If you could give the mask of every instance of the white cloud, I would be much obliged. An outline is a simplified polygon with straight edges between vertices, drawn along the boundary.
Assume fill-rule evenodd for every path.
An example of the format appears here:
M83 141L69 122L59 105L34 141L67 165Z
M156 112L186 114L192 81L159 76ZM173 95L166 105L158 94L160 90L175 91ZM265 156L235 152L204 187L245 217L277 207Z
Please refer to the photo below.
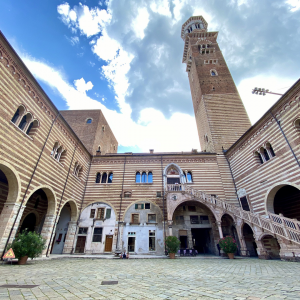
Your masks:
M138 12L136 18L133 20L131 25L133 30L135 33L136 37L143 39L145 35L144 32L145 28L146 29L149 22L149 14L147 10L148 9L144 7L139 9L138 8Z
M88 37L98 34L102 29L105 24L110 21L111 15L107 11L103 9L101 10L97 8L93 8L89 9L89 7L80 3L79 2L79 6L74 6L74 8L70 10L70 6L67 2L62 4L57 7L57 10L61 17L62 21L72 29L72 31L80 30L80 32Z
M93 85L91 81L90 81L86 83L84 79L85 78L80 78L82 79L74 80L74 84L76 87L77 91L78 91L85 94L86 92L87 91L92 89L93 87Z
M293 12L294 12L300 9L300 0L286 0L286 3L290 6L290 10Z
M121 113L108 109L101 103L87 96L85 91L92 89L93 85L90 81L86 82L83 78L74 81L75 88L66 81L60 71L53 68L44 63L22 53L20 55L26 65L36 78L42 81L60 93L63 99L65 99L69 109L101 109L105 116L120 145L127 147L134 147L138 146L142 151L147 152L153 148L157 151L185 151L189 151L193 148L199 148L198 144L197 132L194 117L184 114L176 113L170 119L166 119L161 112L154 109L144 109L141 114L140 124L134 122L130 116L130 112ZM146 121L147 125L143 125Z

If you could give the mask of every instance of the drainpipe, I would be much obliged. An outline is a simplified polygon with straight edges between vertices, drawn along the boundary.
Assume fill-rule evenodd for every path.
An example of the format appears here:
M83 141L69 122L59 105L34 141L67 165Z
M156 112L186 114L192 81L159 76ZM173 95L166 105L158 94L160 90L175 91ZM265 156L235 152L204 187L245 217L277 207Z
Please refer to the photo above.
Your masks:
M122 206L123 190L124 183L125 171L126 159L126 155L125 157L124 164L123 175L122 184L122 188L120 198L121 198L120 203L119 211L118 222L117 237L116 246L117 247L116 250L118 250L119 235L120 221L121 212Z
M74 156L78 145L78 141L74 149L71 161L69 167L67 175L64 186L61 196L59 206L57 211L55 220L51 233L49 243L47 249L46 255L48 258L49 250L49 249L53 235L54 231L55 225L57 222L58 217L60 212L60 209L62 201L67 184L70 172L71 167L73 162Z
M12 226L7 240L2 254L1 256L1 260L3 256L4 256L7 245L9 241L14 227L17 219L19 215L20 211L25 199L27 193L31 183L36 171L38 165L42 155L47 142L51 132L54 124L60 114L60 112L59 111L52 123L45 141L39 156L35 166L28 184L22 199L20 206L18 210ZM16 233L18 229L19 228L17 228Z
M161 156L161 162L162 178L162 185L163 201L163 217L164 223L163 221L164 231L164 245L165 243L166 236L165 227L165 195L164 186L164 182L163 178L164 179L163 169L162 154ZM165 246L165 254L166 252L166 244Z
M76 234L77 236L79 222L80 216L82 211L83 203L86 191L87 184L90 172L91 166L91 161L90 163L88 173L87 179L85 185L84 192L82 198L81 205L77 220L76 225L76 229L74 238L75 240ZM73 242L73 246L71 252L73 255L75 250L74 247L74 240Z
M230 163L228 159L225 154L226 152L227 151L223 149L223 148L222 146L222 150L228 164L230 170L231 176L233 181L236 194L237 199L240 207L241 207L240 201L237 194L237 189L236 185L232 171Z
M277 119L271 111L269 111L272 116L275 120L281 132L285 139L285 140L289 147L299 167L300 167L300 164L297 157L296 156L287 138L281 126L280 121L277 120Z

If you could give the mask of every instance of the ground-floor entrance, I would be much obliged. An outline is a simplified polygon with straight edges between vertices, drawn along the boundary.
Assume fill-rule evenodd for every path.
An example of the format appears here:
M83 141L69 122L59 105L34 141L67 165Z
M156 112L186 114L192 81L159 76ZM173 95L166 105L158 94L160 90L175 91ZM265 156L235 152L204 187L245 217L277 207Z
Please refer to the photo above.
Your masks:
M212 253L211 248L211 240L210 236L211 230L210 228L192 228L191 230L194 249L198 251L198 253L207 254Z
M105 244L105 252L110 252L112 251L113 239L113 235L106 235Z
M135 237L128 237L128 252L135 252Z
M84 253L85 246L86 240L86 236L78 236L76 246L75 253Z

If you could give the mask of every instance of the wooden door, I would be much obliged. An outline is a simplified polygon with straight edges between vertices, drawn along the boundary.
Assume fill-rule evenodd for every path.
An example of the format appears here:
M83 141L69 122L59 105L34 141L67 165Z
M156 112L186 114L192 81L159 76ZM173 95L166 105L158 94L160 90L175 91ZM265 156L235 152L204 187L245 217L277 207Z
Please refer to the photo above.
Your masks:
M86 240L86 236L78 236L77 241L75 252L76 253L84 253L85 244Z
M105 246L105 252L110 252L112 251L113 235L106 235Z

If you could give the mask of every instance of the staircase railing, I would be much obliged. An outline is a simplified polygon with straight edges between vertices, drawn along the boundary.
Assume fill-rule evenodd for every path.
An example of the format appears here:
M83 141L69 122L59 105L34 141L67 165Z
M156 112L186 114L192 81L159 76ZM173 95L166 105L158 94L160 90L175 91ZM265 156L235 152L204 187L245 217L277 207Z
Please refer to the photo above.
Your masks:
M288 218L268 212L267 215L261 215L244 210L236 206L230 204L225 201L203 192L195 189L188 185L182 184L167 185L166 192L175 191L180 191L189 194L193 195L195 198L199 198L202 202L211 204L216 207L223 209L231 213L240 218L274 234L294 242L300 244L300 221Z

